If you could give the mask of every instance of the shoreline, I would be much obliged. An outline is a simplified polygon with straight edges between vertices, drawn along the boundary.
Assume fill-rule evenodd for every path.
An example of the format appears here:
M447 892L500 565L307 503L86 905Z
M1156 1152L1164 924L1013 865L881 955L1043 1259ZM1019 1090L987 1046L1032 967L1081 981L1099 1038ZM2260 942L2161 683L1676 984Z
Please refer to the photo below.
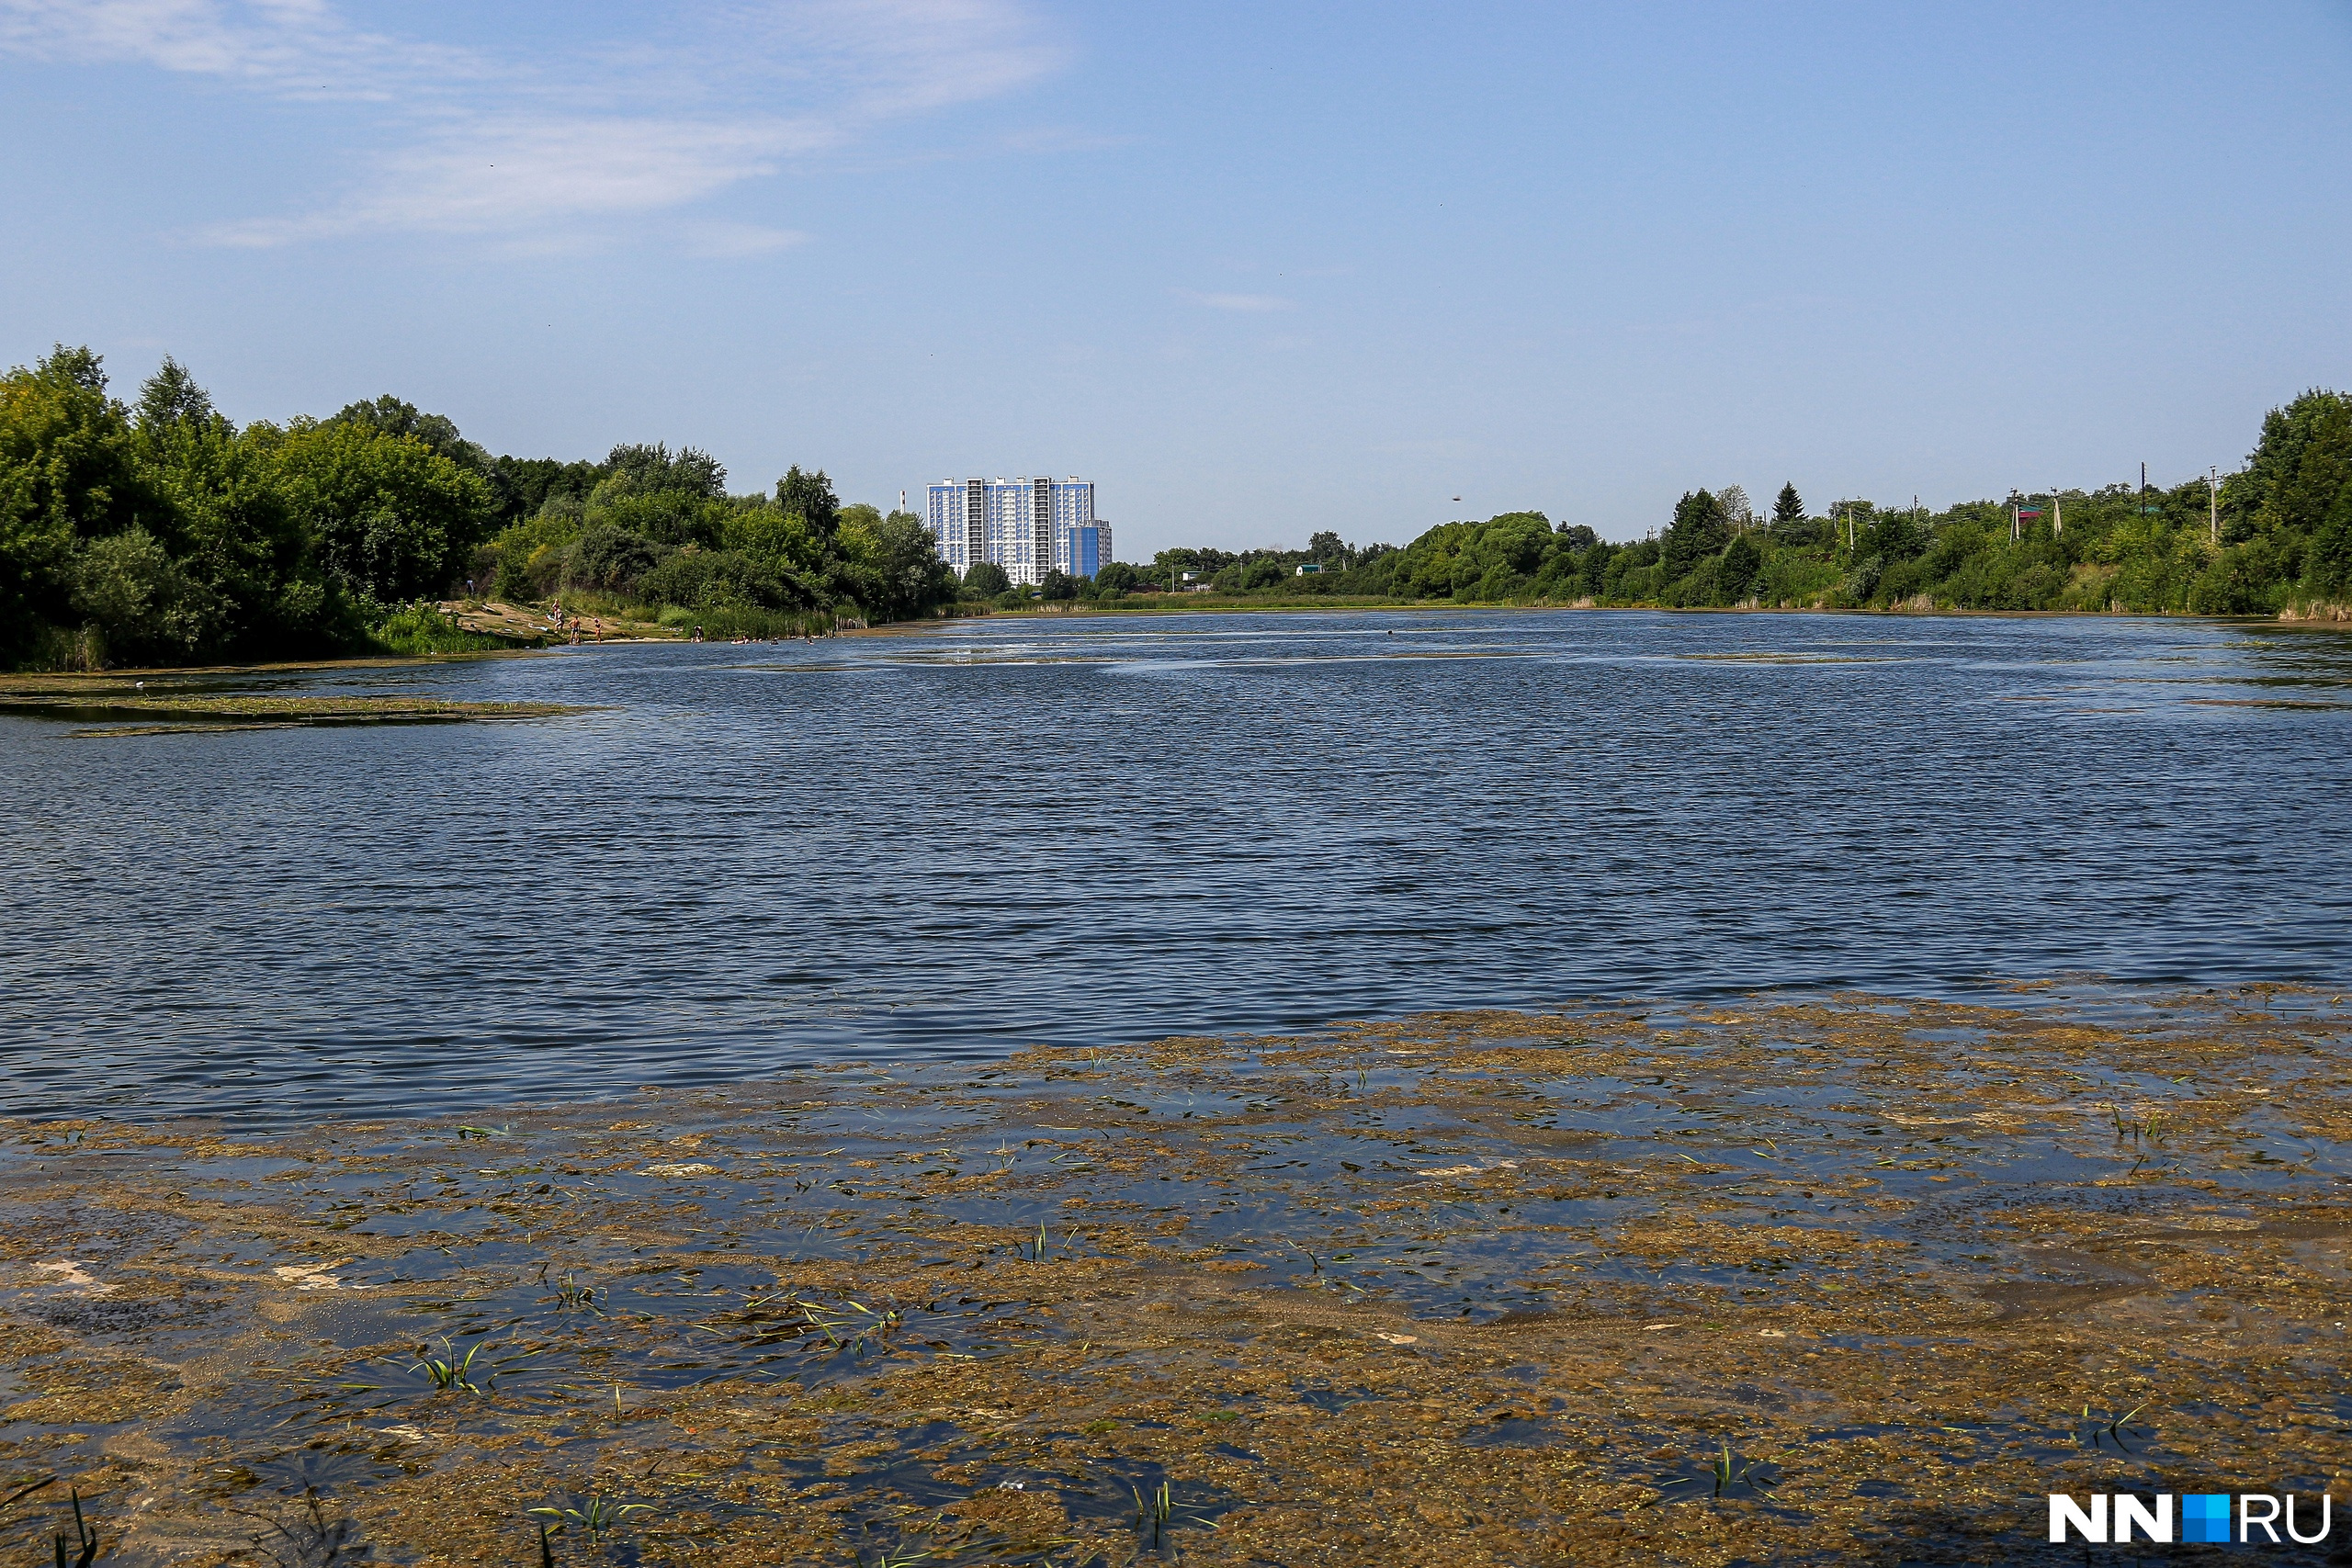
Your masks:
M898 622L834 630L827 636L840 637L899 636L1003 618L1037 619L1051 617L1109 619L1137 615L1281 613L1321 614L1510 612L1691 615L1860 616L1913 620L1949 618L2152 622L2352 634L2352 623L2324 619L2078 611L1918 610L1851 608L1462 604L1448 602L1390 602L1366 604L1258 604L1233 603L1071 609L1037 607ZM66 682L160 678L189 679L345 670L413 668L421 664L537 657L604 647L693 646L688 638L673 636L606 637L600 641L409 655L372 654L344 659L248 662L216 665L111 667L100 671L0 671L0 682ZM705 647L766 646L758 640L743 644L712 639Z
M213 1568L309 1507L393 1559L432 1563L527 1560L538 1520L605 1500L608 1537L650 1563L834 1563L883 1551L994 1563L1306 1561L1491 1563L1968 1561L2032 1551L2047 1491L2340 1490L2352 1482L2352 1442L2302 1369L2343 1370L2338 1255L2352 1232L2352 1014L2323 990L2288 986L2148 997L2131 1010L1838 998L1421 1016L1295 1035L1023 1053L989 1066L833 1064L733 1086L261 1134L74 1120L7 1122L0 1161L0 1472L56 1483L0 1515L0 1548L38 1556L72 1486L113 1550ZM553 1543L565 1562L596 1556L577 1518Z

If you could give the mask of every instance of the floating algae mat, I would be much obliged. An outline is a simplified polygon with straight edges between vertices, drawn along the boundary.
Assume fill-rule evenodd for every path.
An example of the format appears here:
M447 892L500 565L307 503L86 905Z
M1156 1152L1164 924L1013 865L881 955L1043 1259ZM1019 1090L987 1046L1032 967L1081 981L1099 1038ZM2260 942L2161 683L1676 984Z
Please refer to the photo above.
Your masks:
M522 1110L468 1124L334 1124L284 1137L87 1121L0 1124L0 1562L46 1562L76 1498L107 1562L537 1562L589 1563L1299 1564L2011 1561L2041 1553L2048 1493L2258 1491L2344 1496L2352 1453L2346 1364L2349 1018L2340 999L2285 988L2165 998L2020 995L2013 1007L1764 998L1712 1011L1441 1015L1286 1039L1172 1040L1120 1053L1025 1053L990 1069L840 1067L718 1090Z
M94 737L210 731L257 727L438 723L555 716L589 710L556 703L467 701L429 697L365 694L310 695L292 693L252 694L211 690L205 682L175 682L163 678L150 683L93 677L44 677L0 682L0 714L106 723L106 728L74 732Z

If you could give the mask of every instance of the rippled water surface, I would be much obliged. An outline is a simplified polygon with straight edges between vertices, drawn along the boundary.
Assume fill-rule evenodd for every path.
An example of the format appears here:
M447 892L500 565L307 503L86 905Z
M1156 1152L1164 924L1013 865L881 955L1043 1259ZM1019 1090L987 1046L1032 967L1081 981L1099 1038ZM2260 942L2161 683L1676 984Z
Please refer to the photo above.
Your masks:
M1292 1027L1442 1007L1836 986L1949 995L2014 978L2091 972L2126 981L2352 980L2352 641L2328 632L2160 621L1557 613L1022 619L776 647L616 645L480 661L276 676L307 689L575 702L599 711L555 721L89 738L66 722L0 717L6 900L0 908L0 1109L303 1117L437 1110L743 1077L812 1059L987 1056L1018 1046Z

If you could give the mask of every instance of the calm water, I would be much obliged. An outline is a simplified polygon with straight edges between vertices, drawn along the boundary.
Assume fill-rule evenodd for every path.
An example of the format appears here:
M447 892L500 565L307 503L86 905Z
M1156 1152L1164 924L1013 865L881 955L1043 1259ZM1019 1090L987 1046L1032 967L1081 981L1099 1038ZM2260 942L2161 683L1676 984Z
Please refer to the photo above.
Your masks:
M2132 981L2352 980L2352 640L2324 632L2159 622L1517 613L983 622L932 632L774 647L613 647L460 664L299 676L304 686L584 702L603 711L556 722L81 739L65 723L0 718L6 904L0 907L0 1111L299 1118L450 1109L742 1077L816 1058L984 1056L1020 1047L1293 1026L1432 1008L1834 986L1954 994L2000 979L2090 972Z

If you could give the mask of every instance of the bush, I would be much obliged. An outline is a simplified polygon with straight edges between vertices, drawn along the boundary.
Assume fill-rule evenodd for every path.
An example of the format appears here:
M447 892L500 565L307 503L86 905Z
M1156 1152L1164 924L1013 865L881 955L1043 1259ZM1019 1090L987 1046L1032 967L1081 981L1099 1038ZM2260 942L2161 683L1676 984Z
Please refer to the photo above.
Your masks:
M182 571L159 541L136 525L126 532L89 541L76 555L73 570L72 605L104 635L107 658L118 662L174 662L188 660L219 647L227 634L227 607L220 596Z
M639 577L636 591L649 602L676 605L708 613L723 608L784 610L789 599L783 585L775 576L741 554L731 550L689 549L675 552Z
M571 579L585 585L617 591L628 588L656 565L661 554L653 541L642 535L600 523L584 530L574 547L571 569Z
M491 651L512 646L503 638L462 630L453 615L446 614L428 602L419 601L395 608L371 629L371 638L387 651L404 656Z

